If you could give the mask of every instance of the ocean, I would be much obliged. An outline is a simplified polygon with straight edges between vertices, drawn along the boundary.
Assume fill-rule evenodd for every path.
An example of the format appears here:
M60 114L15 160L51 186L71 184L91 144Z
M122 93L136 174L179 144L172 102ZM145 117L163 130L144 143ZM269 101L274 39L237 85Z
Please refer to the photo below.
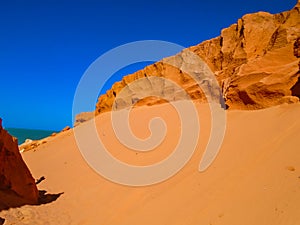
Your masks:
M18 143L19 145L25 142L26 139L37 140L50 136L53 133L58 131L40 130L29 129L11 128L5 128L10 134L18 139Z

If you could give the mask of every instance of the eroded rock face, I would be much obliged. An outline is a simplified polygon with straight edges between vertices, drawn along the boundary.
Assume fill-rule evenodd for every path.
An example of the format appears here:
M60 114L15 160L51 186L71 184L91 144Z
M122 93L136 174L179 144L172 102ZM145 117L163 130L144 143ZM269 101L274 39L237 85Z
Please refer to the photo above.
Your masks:
M295 54L295 44L300 35L300 20L299 9L297 6L290 11L274 15L268 13L262 12L246 15L235 24L228 28L223 30L221 36L217 38L203 43L190 49L196 53L206 61L215 73L218 80L223 89L223 94L227 104L230 109L258 109L284 103L292 103L300 100L292 94L291 88L297 83L299 75L299 60Z
M0 210L11 207L15 207L20 206L26 204L37 204L39 196L35 181L26 165L23 160L18 148L17 139L11 136L7 131L2 128L2 121L0 118Z
M300 25L299 2L295 8L289 11L274 15L264 12L260 12L246 15L228 28L222 30L220 37L215 38L184 50L193 52L206 62L209 67L215 75L221 89L224 98L229 109L260 109L284 103L293 103L299 101L298 88L297 84L299 77L299 49ZM192 98L204 102L207 100L203 92L191 77L190 77L179 68L165 63L175 57L182 56L183 52L177 55L148 66L146 68L135 73L124 77L121 82L116 82L108 92L100 97L96 106L96 114L111 110L114 101L116 97L123 88L132 82L138 79L154 76L167 78L172 80L183 87ZM126 104L120 102L115 105L116 109L120 109L128 106L128 97L132 103L150 105L164 102L160 99L150 97L142 100L137 98L134 93L129 91ZM154 84L150 82L147 88L165 90L163 94L166 99L172 99L176 100L176 92L166 86L163 81ZM209 80L203 78L204 83ZM189 58L185 58L184 61L189 61Z
M187 92L190 99L197 100L201 102L205 102L207 101L205 93L210 92L212 97L219 96L221 88L213 88L213 81L208 74L214 76L210 69L201 58L198 58L196 54L186 49L174 56L166 58L161 61L149 66L142 70L138 71L134 74L123 77L122 82L116 82L111 89L104 95L100 96L99 100L96 106L96 115L103 112L111 110L113 105L114 110L117 110L129 107L131 105L141 106L142 105L151 105L163 103L167 101L174 101L187 99L186 94ZM198 78L203 88L202 90L193 78L194 75ZM162 79L153 79L156 77ZM138 80L138 82L132 82Z

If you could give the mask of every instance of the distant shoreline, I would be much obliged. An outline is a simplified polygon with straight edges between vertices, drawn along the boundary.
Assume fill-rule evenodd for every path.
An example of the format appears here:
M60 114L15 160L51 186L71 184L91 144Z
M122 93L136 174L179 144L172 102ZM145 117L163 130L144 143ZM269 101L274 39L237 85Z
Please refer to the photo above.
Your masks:
M46 130L27 129L19 128L5 128L10 134L18 139L18 145L19 145L25 142L26 139L37 140L42 139L51 135L53 133L58 131Z

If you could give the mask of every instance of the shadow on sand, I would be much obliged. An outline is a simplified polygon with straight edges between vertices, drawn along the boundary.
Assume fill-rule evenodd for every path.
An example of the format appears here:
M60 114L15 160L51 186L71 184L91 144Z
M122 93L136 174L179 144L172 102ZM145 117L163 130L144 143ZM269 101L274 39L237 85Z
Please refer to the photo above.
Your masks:
M15 208L20 207L26 205L31 205L26 203L26 200L25 200L19 196L14 192L10 190L0 190L0 212L3 210L7 210L11 208ZM47 191L43 190L39 190L39 196L38 203L36 204L30 204L33 205L42 205L50 203L55 201L64 193L52 194L47 194ZM0 217L0 225L3 225L5 221L5 219Z
M11 208L15 208L27 205L23 198L21 198L14 192L10 190L0 190L0 212L3 210L7 210ZM44 190L39 190L39 196L38 203L32 205L41 205L50 203L55 201L64 193L52 194L46 194L48 193ZM0 225L3 225L5 221L5 219L0 217Z
M54 194L47 194L47 191L43 190L39 190L39 200L37 205L47 204L57 200L63 193L64 195L63 191L62 193Z
M14 191L8 188L9 189L0 189L0 212L4 210L7 210L11 208L15 208L20 207L26 205L42 205L50 203L55 201L64 193L52 194L48 194L47 191L43 190L39 190L38 202L35 204L28 204L28 199L27 201L19 195ZM45 177L40 177L36 182L36 184L38 184L44 180L45 180ZM0 217L0 225L4 225L5 219Z

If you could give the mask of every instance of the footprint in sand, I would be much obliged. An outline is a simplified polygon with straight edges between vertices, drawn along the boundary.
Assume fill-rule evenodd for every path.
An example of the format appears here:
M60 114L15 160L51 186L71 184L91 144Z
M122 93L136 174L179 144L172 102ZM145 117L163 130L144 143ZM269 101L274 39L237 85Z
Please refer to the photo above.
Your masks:
M293 172L294 171L296 170L295 167L291 166L287 166L286 169Z

